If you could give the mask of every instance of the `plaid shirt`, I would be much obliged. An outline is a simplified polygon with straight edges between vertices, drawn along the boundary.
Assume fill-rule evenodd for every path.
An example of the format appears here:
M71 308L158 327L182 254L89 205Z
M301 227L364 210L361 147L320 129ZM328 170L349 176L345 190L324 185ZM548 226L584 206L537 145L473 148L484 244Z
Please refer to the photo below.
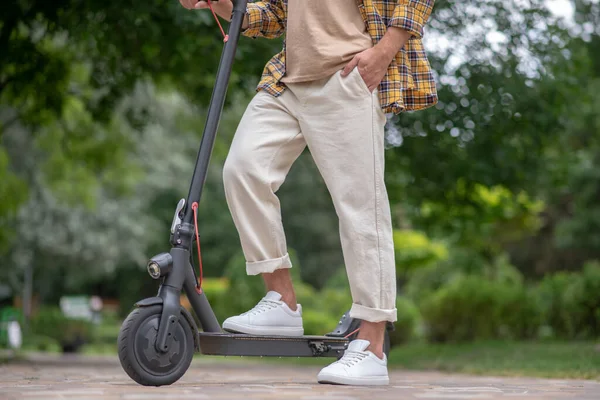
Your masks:
M384 111L398 113L405 111L424 109L437 103L437 92L430 65L422 44L423 28L432 11L434 0L357 0L360 11L373 42L377 43L384 35L388 26L398 27L406 30L413 35L401 50L395 56L378 88L380 103ZM287 14L287 0L267 0L247 4L247 10L249 25L243 34L250 37L276 38L285 33ZM263 90L275 96L282 94L286 86L279 80L285 75L285 41L284 48L267 63L258 86L257 91Z

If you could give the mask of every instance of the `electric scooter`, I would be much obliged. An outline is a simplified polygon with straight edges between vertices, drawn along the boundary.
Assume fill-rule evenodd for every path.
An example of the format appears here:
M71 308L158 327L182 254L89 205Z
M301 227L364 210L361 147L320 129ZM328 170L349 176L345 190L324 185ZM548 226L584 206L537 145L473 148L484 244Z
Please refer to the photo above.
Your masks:
M361 321L349 317L348 312L343 315L334 331L323 336L262 336L227 332L223 332L202 288L192 264L191 251L195 240L199 244L197 225L197 209L207 175L208 165L225 99L230 73L246 10L247 0L233 0L234 4L229 32L221 57L198 155L187 199L181 199L177 204L170 232L171 249L169 253L162 253L151 258L147 265L147 270L151 277L161 280L157 296L138 301L122 325L118 336L118 352L121 365L127 374L136 382L145 386L159 386L172 384L182 377L189 367L195 351L208 355L238 356L313 357L341 357L352 339L356 336ZM196 316L199 326L188 310L180 305L180 296L183 289ZM389 335L387 331L393 328L393 324L387 324L384 351L389 354Z

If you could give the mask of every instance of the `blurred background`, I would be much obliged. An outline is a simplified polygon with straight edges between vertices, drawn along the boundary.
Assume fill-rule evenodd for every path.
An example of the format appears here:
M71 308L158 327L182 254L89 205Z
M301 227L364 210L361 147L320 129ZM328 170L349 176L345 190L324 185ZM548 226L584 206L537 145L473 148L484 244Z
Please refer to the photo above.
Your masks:
M386 174L395 230L399 320L393 335L392 364L412 368L432 368L457 371L587 377L600 377L600 106L600 6L597 1L573 0L437 0L424 40L437 78L440 103L429 110L388 117ZM177 200L186 196L223 42L209 11L186 11L176 0L121 3L111 0L8 0L0 5L0 347L31 351L115 354L119 325L137 300L156 294L157 285L144 270L148 257L169 249L169 228ZM282 47L281 41L241 39L199 214L206 291L220 321L252 306L264 293L260 278L246 276L239 240L225 201L220 173L231 139L267 60ZM338 236L338 223L328 192L308 152L299 159L279 193L299 299L304 308L306 334L322 334L331 330L351 303Z

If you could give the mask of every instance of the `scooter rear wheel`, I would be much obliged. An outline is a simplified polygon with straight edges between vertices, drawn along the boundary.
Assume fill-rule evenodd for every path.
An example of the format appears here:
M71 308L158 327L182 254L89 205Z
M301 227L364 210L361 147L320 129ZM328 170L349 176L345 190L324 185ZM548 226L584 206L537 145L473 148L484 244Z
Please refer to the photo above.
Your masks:
M152 306L137 308L131 312L124 322L119 333L118 342L118 353L121 364L126 373L136 382L145 386L156 386L169 385L181 378L190 366L194 352L194 342L192 329L183 315L180 316L177 326L174 331L170 349L165 353L157 351L155 344L162 308L161 304Z

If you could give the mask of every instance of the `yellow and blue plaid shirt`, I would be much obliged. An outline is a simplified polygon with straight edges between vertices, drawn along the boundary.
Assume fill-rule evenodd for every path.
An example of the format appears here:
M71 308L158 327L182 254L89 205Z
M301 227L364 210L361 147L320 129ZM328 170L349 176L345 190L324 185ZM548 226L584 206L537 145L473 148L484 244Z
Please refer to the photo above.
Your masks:
M378 43L390 26L398 27L406 30L413 35L394 58L378 88L380 103L384 111L397 113L427 108L437 103L437 91L431 68L422 44L423 28L432 11L434 0L357 0L361 14L374 44ZM246 36L253 37L277 38L285 33L287 17L287 0L269 0L249 3L247 9L249 27L242 33ZM284 49L270 60L265 67L257 91L263 90L275 96L282 94L286 86L279 80L285 75L285 42Z

